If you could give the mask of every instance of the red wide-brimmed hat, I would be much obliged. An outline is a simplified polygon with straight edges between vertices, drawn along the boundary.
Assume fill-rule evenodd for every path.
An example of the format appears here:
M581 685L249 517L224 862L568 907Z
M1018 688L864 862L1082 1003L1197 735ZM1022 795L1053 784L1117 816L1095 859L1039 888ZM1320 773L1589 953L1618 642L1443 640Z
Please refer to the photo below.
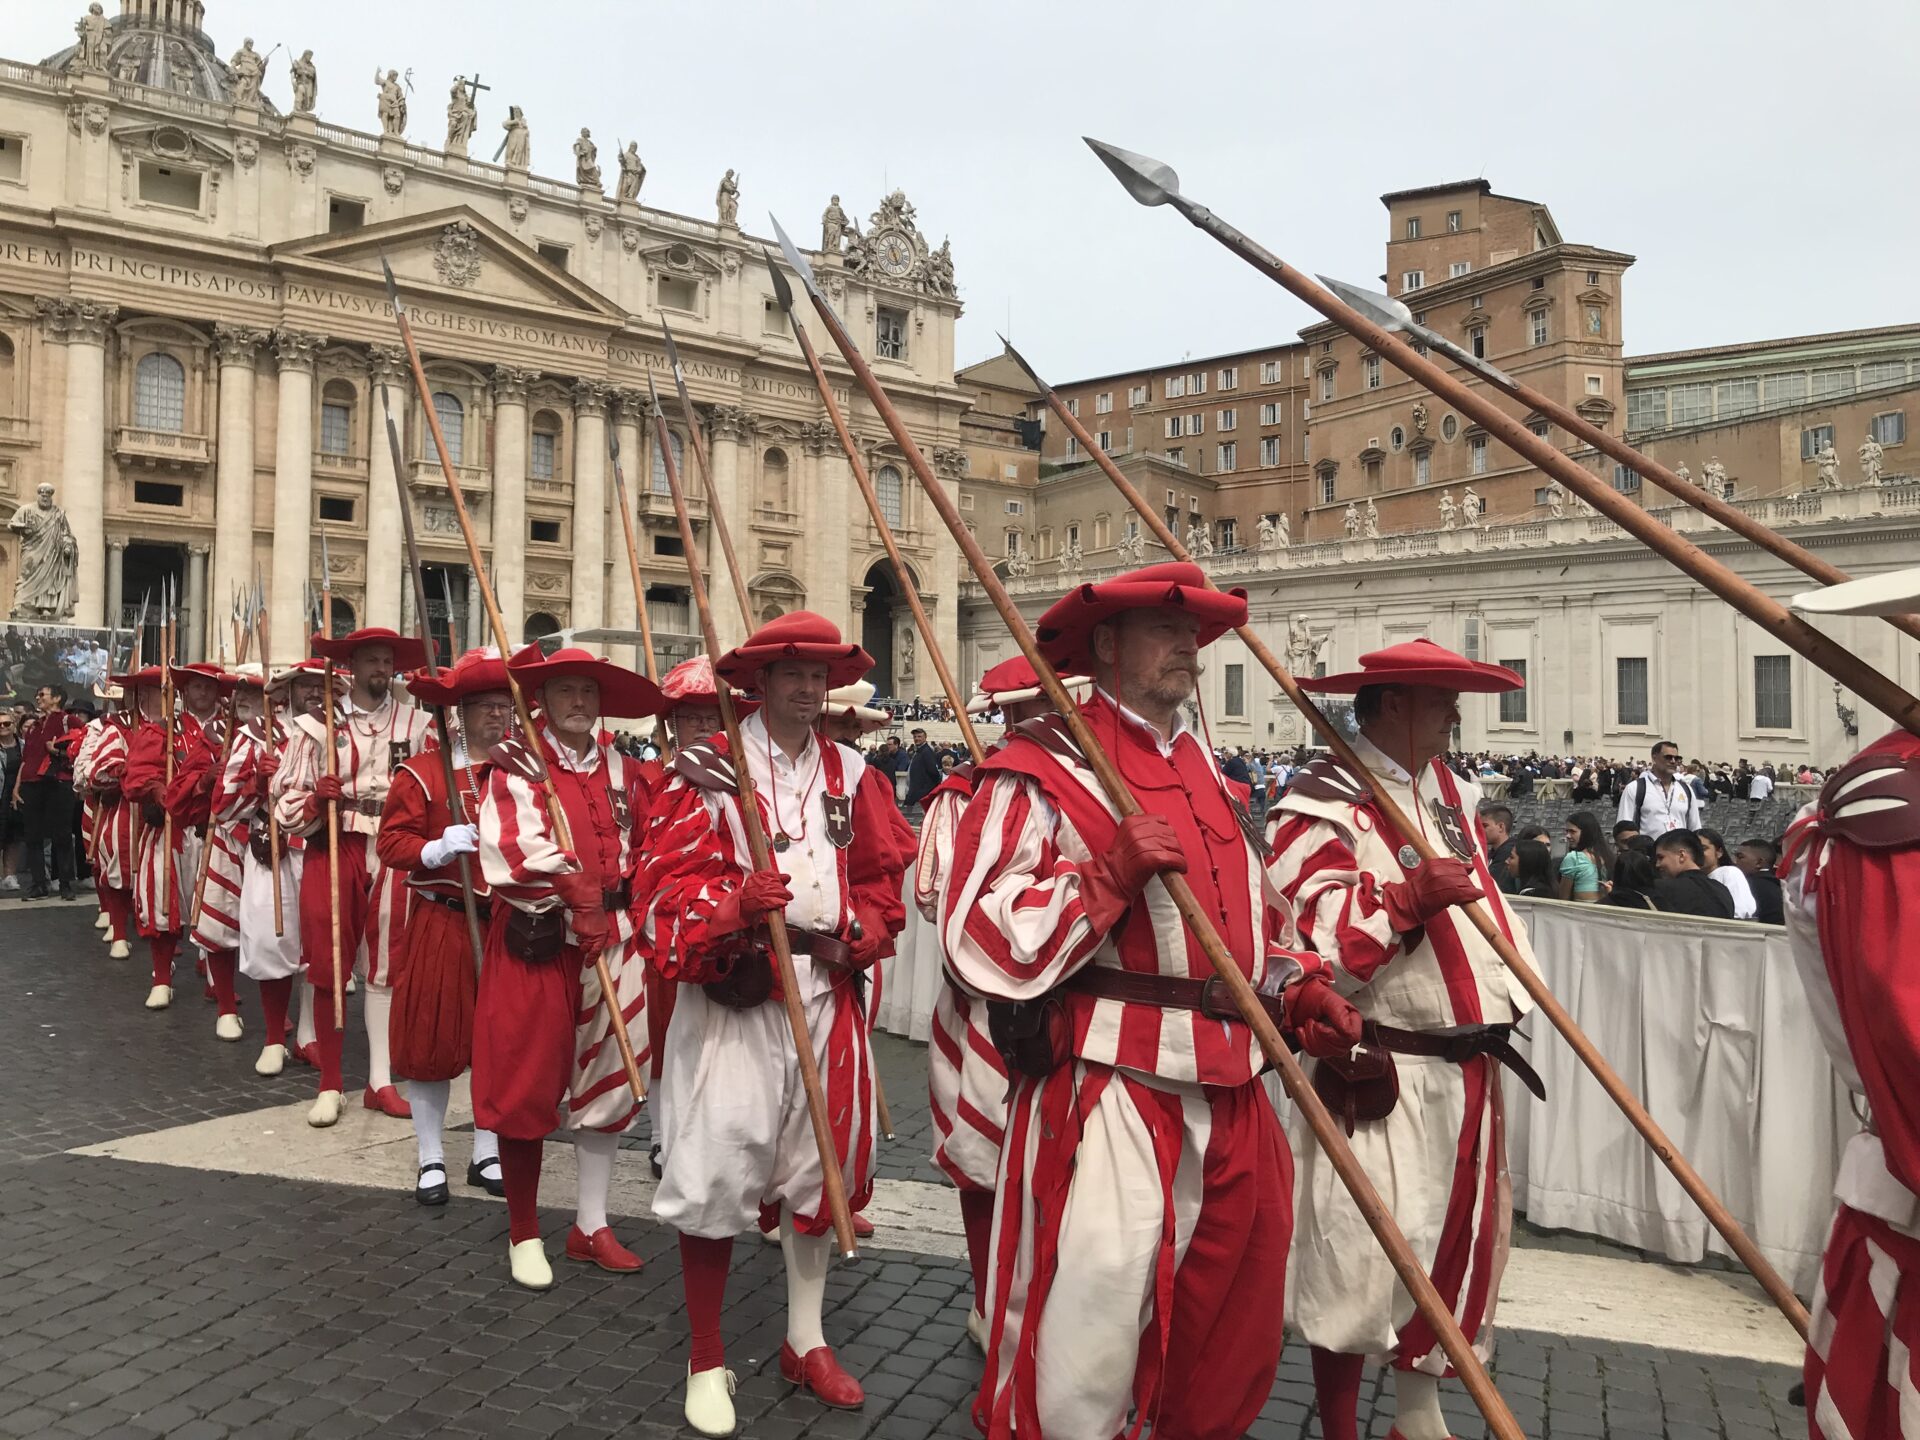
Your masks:
M424 670L410 674L407 679L407 690L419 703L444 706L457 703L476 694L509 690L507 666L495 647L480 647L464 652L451 667L440 670L437 676L430 678Z
M1035 669L1022 653L989 668L980 680L966 707L969 715L981 715L1004 706L1034 699L1043 694ZM1092 686L1092 681L1083 675L1063 674L1059 677L1071 696L1079 700Z
M895 721L892 712L869 704L875 694L875 686L869 681L862 679L851 684L834 688L827 696L822 718L850 718L859 720L865 733L889 726Z
M720 677L741 688L755 688L761 668L780 660L822 661L828 667L827 685L830 689L853 683L874 667L874 660L862 647L845 642L832 622L815 612L793 611L765 623L741 645L720 658L717 668Z
M575 675L595 681L599 688L600 714L604 717L635 718L662 714L670 705L658 687L645 676L592 655L585 649L570 647L559 649L543 659L537 643L515 653L508 666L521 685L535 690L552 680Z
M1217 591L1207 587L1202 569L1188 562L1162 562L1097 583L1084 583L1072 589L1042 615L1035 629L1042 655L1059 670L1092 671L1091 632L1099 624L1129 609L1172 607L1188 610L1200 624L1199 644L1206 645L1248 618L1245 590Z
M224 693L232 689L237 678L212 661L191 663L174 663L169 666L172 683L176 689L193 679L201 679L211 681Z
M318 634L312 636L311 645L313 654L322 658L331 658L337 663L350 661L356 651L366 646L384 644L392 648L396 672L418 669L425 664L425 650L421 641L385 627L365 627L334 640Z
M1493 693L1524 688L1525 678L1505 667L1470 660L1422 637L1360 656L1361 670L1319 678L1301 678L1298 682L1303 690L1331 694L1353 694L1366 685L1409 685L1426 686L1464 693Z
M326 669L324 660L309 658L275 671L269 679L266 688L270 695L285 695L294 679L309 678L318 683L323 682ZM333 680L336 693L344 693L350 689L351 679L343 672L335 670Z
M718 708L718 696L712 663L708 655L700 654L675 666L660 680L660 688L671 708L676 709L683 707ZM744 718L758 708L758 702L732 692L733 704L737 718Z
M160 687L164 682L164 667L157 665L149 665L131 673L120 675L109 675L106 679L108 684L121 687L123 691L129 691L136 687L145 686Z

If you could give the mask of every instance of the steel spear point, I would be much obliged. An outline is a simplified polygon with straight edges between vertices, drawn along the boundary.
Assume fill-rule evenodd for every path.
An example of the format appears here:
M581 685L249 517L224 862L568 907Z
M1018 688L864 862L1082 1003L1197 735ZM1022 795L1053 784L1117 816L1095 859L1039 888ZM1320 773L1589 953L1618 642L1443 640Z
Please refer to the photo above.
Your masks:
M1172 167L1155 159L1088 137L1083 139L1137 202L1148 207L1171 203L1181 204L1179 177Z
M793 306L793 297L791 288L781 267L772 250L763 246L763 252L775 292L775 296L782 309L791 314Z
M677 383L684 395L684 372L673 334L665 319L661 317L659 322L662 329L671 370Z
M1316 277L1319 282L1350 306L1384 328L1399 331L1412 329L1416 325L1411 310L1403 302L1387 294L1338 280L1322 274Z
M404 316L405 312L404 306L400 298L395 277L391 267L385 256L381 254L379 258L390 303L394 309L397 316Z
M783 257L788 265L799 277L810 297L820 300L820 291L811 267L775 217L770 212L769 217Z
M999 335L1004 351L1026 374L1030 380L1044 396L1052 394L1052 388L1038 374L1034 368L1004 335Z

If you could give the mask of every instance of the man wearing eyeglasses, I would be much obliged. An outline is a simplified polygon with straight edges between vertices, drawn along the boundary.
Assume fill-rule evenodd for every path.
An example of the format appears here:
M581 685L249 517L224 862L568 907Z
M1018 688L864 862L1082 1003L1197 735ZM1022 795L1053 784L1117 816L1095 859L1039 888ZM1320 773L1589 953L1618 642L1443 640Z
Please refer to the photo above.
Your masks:
M1702 802L1686 778L1680 774L1681 760L1679 748L1673 742L1661 740L1653 747L1650 766L1623 789L1617 820L1637 825L1640 833L1654 840L1672 830L1697 830L1704 822Z

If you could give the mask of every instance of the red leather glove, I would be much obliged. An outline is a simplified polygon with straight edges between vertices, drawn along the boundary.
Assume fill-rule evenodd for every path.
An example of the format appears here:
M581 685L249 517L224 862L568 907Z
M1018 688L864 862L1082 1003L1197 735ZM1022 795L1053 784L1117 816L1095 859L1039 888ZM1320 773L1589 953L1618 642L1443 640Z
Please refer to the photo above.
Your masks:
M193 792L196 796L209 797L214 789L215 771L210 765L198 775L194 783Z
M277 751L261 750L256 752L254 764L258 773L265 778L270 780L280 767L280 757Z
M765 915L785 908L793 900L786 876L776 871L759 871L747 875L738 889L718 902L709 920L709 933L718 936L748 929Z
M604 908L603 892L592 877L576 872L553 877L552 886L568 908L570 925L583 950L596 951L603 948L609 932L609 918Z
M611 932L610 917L597 901L591 908L569 910L569 924L588 964L607 946Z
M1285 990L1287 1028L1293 1032L1306 1052L1318 1058L1345 1056L1362 1039L1362 1017L1354 1006L1336 992L1326 974L1314 972Z
M1167 818L1158 815L1141 813L1121 821L1110 850L1081 869L1083 909L1099 934L1113 929L1150 878L1164 871L1186 872L1188 861Z
M866 970L871 968L894 949L894 938L887 933L884 927L863 918L856 918L855 923L861 927L859 938L850 940L850 964L853 969Z
M1436 857L1419 865L1406 880L1386 884L1382 892L1386 910L1394 929L1402 934L1417 930L1452 906L1482 898L1483 894L1466 862L1452 857Z
M316 801L323 805L327 802L341 800L343 795L342 782L338 776L330 775L321 775L315 782L312 793Z

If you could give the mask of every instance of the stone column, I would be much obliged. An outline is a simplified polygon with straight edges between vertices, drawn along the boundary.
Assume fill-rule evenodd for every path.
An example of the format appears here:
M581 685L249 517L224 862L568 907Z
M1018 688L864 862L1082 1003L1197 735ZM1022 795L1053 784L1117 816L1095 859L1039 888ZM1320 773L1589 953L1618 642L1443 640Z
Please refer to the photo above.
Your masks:
M397 428L403 427L410 390L405 352L398 346L377 345L369 347L370 376L367 437L368 472L366 581L364 625L406 629L405 598L412 585L405 568L403 521L386 421L389 406ZM386 407L381 406L383 387L386 393Z
M810 422L803 430L802 524L812 533L844 538L820 547L804 568L810 588L807 598L808 607L832 620L851 641L860 638L852 631L849 598L851 554L854 544L851 526L852 477L838 438L828 421Z
M647 396L635 388L617 391L615 430L621 472L636 545L641 541L638 517L632 510L637 492L634 486L650 481L650 471L642 464L641 427L647 411ZM632 579L633 569L628 557L625 523L616 512L609 521L607 541L610 573L607 611L609 627L638 629L638 604ZM640 646L614 647L610 657L620 664L644 672L645 662ZM618 491L612 494L611 506L618 507Z
M611 387L600 381L580 380L574 386L573 514L570 628L590 628L605 624L605 568L607 539L606 470L606 409Z
M492 644L481 595L480 583L476 573L469 564L467 568L468 579L466 613L452 638L455 643L455 658L466 649L483 643ZM450 632L455 629L450 616Z
M750 446L757 428L757 416L739 407L722 405L712 409L709 445L715 504L727 528L740 564L742 583L750 583L754 570L752 562L748 486L741 476L739 459L743 445ZM742 600L737 597L717 533L708 547L710 599L721 644L731 647L745 639L747 631L740 628ZM744 600L751 618L751 597Z
M313 532L312 502L313 390L315 358L326 343L326 336L293 330L279 330L273 336L278 373L271 591L271 634L278 653L268 659L277 663L290 663L306 656L309 632L304 597L312 566Z
M65 342L67 364L64 403L61 480L55 499L65 512L77 549L76 608L72 623L85 627L103 624L106 595L104 530L106 430L105 347L107 333L118 314L118 307L85 300L60 298L39 300L38 309L50 339Z
M928 595L926 603L935 634L945 655L953 655L957 647L957 603L938 609L935 603L940 596L957 597L961 554L927 499L909 474L906 479L911 488L904 515L922 517L916 528L927 534L926 554L931 556L930 568L923 569L922 584ZM937 447L930 454L937 477L957 506L957 486L966 469L966 452L956 447ZM920 681L923 695L928 692L928 682ZM929 664L924 673L930 677L933 673ZM938 689L937 678L930 687Z
M257 354L267 337L266 330L216 324L215 338L218 366L218 401L212 594L224 597L251 586L254 577L255 493L255 402Z
M103 623L110 628L120 625L124 607L124 559L127 540L115 536L107 541L106 602Z
M204 544L193 544L189 546L185 596L186 614L183 618L181 650L185 661L192 663L204 661L210 652L217 654L219 650L218 637L210 635L207 587L207 562L211 547Z
M526 616L524 567L528 527L526 507L528 435L527 391L540 372L500 366L493 373L494 435L491 519L491 554L497 601L511 641L519 644Z

